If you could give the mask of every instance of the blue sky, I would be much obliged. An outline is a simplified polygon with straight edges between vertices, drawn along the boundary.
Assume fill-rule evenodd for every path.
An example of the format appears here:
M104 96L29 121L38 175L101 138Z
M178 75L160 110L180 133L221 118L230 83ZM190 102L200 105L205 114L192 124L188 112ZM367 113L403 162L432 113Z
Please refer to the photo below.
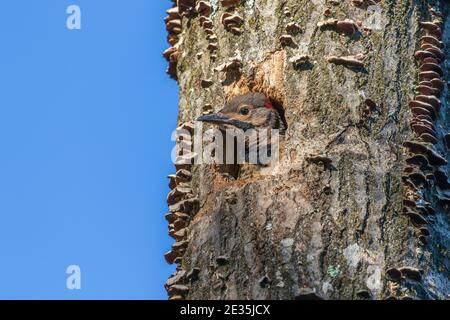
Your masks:
M173 242L167 235L167 225L163 217L166 210L165 200L168 190L166 176L174 170L170 160L171 134L176 125L178 93L176 83L165 74L166 63L160 53L168 47L163 19L171 1L137 0L4 0L0 5L0 183L0 299L166 299L163 284L174 268L164 263L163 254ZM66 268L73 263L81 267L81 291L66 290ZM73 3L81 7L82 30L66 29L66 8Z

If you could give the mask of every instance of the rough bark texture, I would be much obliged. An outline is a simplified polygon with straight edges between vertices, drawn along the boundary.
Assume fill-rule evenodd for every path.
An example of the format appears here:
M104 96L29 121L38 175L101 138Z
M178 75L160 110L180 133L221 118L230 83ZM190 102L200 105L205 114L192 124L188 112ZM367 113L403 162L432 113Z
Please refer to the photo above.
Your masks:
M441 107L434 123L438 143L424 143L410 127L414 116L408 105L418 93L419 63L414 57L425 31L418 22L442 18L443 43L450 37L450 26L446 19L450 5L444 1L405 0L365 1L287 0L245 0L226 7L218 0L208 2L212 8L195 10L195 1L177 1L181 17L181 30L176 30L170 73L177 78L180 87L179 124L192 122L207 109L219 110L229 98L250 91L264 92L283 105L288 128L283 138L280 163L272 168L272 174L262 175L258 166L244 166L238 176L226 175L221 166L201 165L189 167L191 175L186 198L193 199L194 205L185 210L190 216L182 226L188 226L177 239L182 249L168 259L179 267L166 286L172 299L289 299L315 296L327 299L382 299L387 298L446 299L450 293L449 228L448 202L445 198L445 183L439 184L433 174L439 169L446 174L447 166L430 165L428 169L414 167L405 161L412 156L404 141L417 141L449 159L450 155L444 144L444 136L448 131L447 63L441 59L445 87L440 95ZM320 21L352 19L359 32L342 30L332 21L319 28ZM426 223L418 223L404 203L405 199L414 201L412 211L427 210ZM363 61L363 67L334 63L330 57L356 56L353 61ZM220 20L224 12L242 17L242 24L226 26ZM424 172L428 185L420 187L406 175L414 171ZM202 14L213 22L211 28L202 28ZM332 162L323 161L310 155L321 155ZM172 213L184 210L171 206Z

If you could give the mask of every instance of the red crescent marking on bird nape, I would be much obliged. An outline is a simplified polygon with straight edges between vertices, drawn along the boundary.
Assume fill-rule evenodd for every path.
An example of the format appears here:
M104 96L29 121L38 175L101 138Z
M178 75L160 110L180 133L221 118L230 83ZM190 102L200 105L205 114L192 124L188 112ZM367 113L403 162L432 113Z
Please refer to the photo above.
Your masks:
M271 98L266 98L264 106L266 108L272 109L274 108L272 103L270 99Z

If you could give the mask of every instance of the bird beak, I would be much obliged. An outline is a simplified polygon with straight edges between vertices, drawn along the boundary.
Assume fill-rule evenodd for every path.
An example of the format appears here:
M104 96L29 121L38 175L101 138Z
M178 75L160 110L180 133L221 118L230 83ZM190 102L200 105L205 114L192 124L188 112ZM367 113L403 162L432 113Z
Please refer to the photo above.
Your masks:
M234 126L245 131L246 130L254 128L252 124L231 118L227 116L222 114L212 113L213 114L209 114L201 116L196 120L198 121L221 124L226 124Z
M227 116L215 113L211 113L213 114L208 114L200 116L197 120L197 121L215 123L226 123L231 119Z

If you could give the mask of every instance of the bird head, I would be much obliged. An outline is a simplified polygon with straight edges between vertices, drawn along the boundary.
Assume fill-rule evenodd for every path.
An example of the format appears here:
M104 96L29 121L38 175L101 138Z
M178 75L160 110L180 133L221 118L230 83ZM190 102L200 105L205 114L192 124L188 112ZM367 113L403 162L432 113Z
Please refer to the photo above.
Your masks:
M202 116L197 119L199 121L228 126L229 125L244 130L263 128L270 129L270 128L284 130L285 128L284 122L279 112L274 106L270 98L261 93L257 93L253 92L238 96L230 100L219 112L205 115Z

